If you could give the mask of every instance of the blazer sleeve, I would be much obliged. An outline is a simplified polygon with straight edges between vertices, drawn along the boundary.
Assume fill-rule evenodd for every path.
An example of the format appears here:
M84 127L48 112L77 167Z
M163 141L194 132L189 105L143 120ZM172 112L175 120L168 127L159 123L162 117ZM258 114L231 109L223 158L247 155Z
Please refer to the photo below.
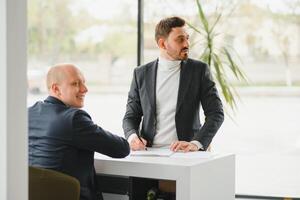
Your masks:
M123 128L125 136L127 139L131 134L136 133L138 133L140 123L143 115L138 86L137 79L137 70L135 69L134 71L133 78L131 83L130 90L128 94L128 98L126 107L126 111L123 120Z
M93 123L89 114L82 110L78 110L75 114L73 118L73 122L72 126L74 131L73 134L73 143L76 147L88 150L97 152L111 157L118 158L126 157L130 152L129 143L123 138L113 134L103 129L99 126Z
M200 99L204 113L205 117L205 121L203 125L200 130L200 134L196 135L196 140L200 141L200 142L203 146L204 150L206 150L211 142L216 133L220 127L224 120L224 115L222 103L217 90L214 82L211 75L209 68L207 64L204 65L204 70L202 74L201 83Z

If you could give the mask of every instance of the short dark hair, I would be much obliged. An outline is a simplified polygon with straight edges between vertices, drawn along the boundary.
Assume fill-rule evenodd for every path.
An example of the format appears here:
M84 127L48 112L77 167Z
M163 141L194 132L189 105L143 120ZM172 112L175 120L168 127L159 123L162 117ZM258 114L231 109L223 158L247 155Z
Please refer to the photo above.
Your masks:
M155 31L155 39L157 43L159 39L161 37L167 38L173 27L183 27L185 24L185 20L179 17L175 16L174 17L170 17L162 19L156 26Z

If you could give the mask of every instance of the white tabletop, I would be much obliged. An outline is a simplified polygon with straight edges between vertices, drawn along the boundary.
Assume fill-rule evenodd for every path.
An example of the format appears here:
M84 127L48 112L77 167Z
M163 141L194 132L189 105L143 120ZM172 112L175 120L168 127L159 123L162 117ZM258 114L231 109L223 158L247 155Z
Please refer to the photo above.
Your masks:
M141 163L156 164L163 165L184 166L191 166L201 164L199 163L209 162L213 160L218 159L225 156L226 155L220 155L212 153L204 152L202 152L198 151L200 152L182 153L175 153L171 156L170 157L158 156L132 156L130 155L124 158L119 159L115 159L104 155L103 154L95 153L95 159L107 160L112 161L132 163Z
M234 186L235 184L235 160L234 155L227 155L207 154L207 152L194 152L192 153L176 153L169 157L159 156L132 156L130 155L125 158L117 159L112 158L96 153L94 162L97 173L112 175L116 175L148 178L162 180L176 180L176 199L181 200L210 199L211 200L233 200L235 192Z

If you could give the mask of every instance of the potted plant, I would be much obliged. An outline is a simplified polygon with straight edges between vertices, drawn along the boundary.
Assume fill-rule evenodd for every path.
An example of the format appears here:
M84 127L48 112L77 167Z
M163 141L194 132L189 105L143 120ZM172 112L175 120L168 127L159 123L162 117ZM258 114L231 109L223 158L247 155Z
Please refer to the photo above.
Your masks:
M191 23L187 22L188 26L194 30L196 34L199 34L203 42L202 47L202 51L200 55L200 60L207 63L211 69L213 75L217 85L219 85L221 89L221 92L226 102L234 112L236 105L236 98L238 95L233 85L231 85L225 72L227 68L232 72L235 78L246 83L247 83L247 79L245 74L242 71L237 62L235 58L232 54L234 51L233 47L225 44L217 46L215 44L216 37L221 36L217 32L217 28L221 18L222 18L222 13L218 13L213 23L210 24L207 17L204 12L201 4L199 0L195 0L197 5L198 11L198 15L200 24L201 25L197 27Z

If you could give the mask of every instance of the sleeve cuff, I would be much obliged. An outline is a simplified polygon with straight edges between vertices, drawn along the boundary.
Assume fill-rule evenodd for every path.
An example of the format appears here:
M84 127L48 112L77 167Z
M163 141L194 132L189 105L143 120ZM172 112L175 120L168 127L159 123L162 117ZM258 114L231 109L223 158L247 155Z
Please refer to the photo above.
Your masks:
M191 143L196 145L199 151L201 148L203 151L203 145L198 141L195 140L191 141Z
M127 140L129 144L130 144L134 137L138 135L135 133L134 133L130 135Z

